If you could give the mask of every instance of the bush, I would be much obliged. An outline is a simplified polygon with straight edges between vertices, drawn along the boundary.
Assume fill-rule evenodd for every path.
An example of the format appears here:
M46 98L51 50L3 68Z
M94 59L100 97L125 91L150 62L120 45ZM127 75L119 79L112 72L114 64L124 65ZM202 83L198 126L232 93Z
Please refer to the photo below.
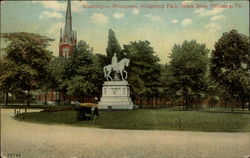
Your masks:
M71 107L63 107L61 108L48 108L41 111L42 112L53 112L66 111L74 109Z
M98 105L94 103L93 103L80 103L81 106L90 106L93 107Z

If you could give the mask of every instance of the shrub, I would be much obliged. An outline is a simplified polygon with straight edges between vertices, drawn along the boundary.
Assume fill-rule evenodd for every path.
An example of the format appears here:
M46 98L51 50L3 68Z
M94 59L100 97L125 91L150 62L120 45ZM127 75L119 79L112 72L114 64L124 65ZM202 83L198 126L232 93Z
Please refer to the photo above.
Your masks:
M74 108L70 107L63 107L61 108L47 108L41 111L42 112L55 112L64 111L71 110Z
M94 103L80 103L81 106L93 106L91 107L96 106L98 105Z

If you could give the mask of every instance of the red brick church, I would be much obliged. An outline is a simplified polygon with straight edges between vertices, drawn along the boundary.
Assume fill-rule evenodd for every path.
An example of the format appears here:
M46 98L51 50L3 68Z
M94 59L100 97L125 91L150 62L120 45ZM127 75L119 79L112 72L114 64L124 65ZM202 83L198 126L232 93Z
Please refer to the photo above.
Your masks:
M66 17L64 30L63 33L61 28L60 32L60 36L59 51L59 56L62 56L66 58L71 56L73 51L73 47L76 45L77 41L77 32L72 30L72 23L71 8L71 4L70 0L68 0L66 15Z

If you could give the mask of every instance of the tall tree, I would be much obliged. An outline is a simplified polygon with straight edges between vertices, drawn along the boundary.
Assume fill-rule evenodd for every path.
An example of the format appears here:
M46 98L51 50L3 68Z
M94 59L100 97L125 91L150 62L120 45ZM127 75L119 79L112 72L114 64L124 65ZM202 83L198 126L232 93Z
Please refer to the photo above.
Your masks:
M138 42L130 42L130 44L126 45L124 45L124 49L123 51L130 60L130 65L128 69L129 74L128 75L128 80L130 84L132 92L132 96L135 95L139 95L139 97L144 97L143 98L148 100L151 97L157 95L158 91L158 85L161 71L161 67L159 63L159 59L155 54L153 47L150 46L150 42L148 41L140 41Z
M68 77L65 81L67 86L67 94L71 95L82 96L99 96L100 94L103 75L102 74L101 67L98 65L96 57L93 54L93 50L87 43L83 41L79 41L72 56L69 60L66 66L66 73Z
M107 61L110 62L105 64L110 64L111 60L111 59L115 52L117 55L118 61L121 60L122 56L123 57L121 53L121 48L117 39L113 30L111 29L109 29L108 41L108 45L106 49L107 57Z
M0 51L0 76L1 76L5 73L3 72L7 69L4 67L4 58L3 60L1 53L2 55L1 49ZM3 89L0 89L0 104L3 103L5 96Z
M4 89L4 91L16 94L20 94L26 95L27 99L27 104L29 107L30 95L30 91L38 88L45 82L43 81L46 77L46 73L45 66L51 58L51 52L46 49L49 45L49 42L54 40L38 34L27 33L23 32L19 32L17 33L2 33L0 38L4 38L8 45L5 49L6 54L5 58L7 62L5 63L8 68L0 78L0 87Z
M209 62L208 57L209 50L206 48L205 44L200 44L198 43L194 40L191 41L185 41L180 45L174 45L170 58L171 58L170 65L170 70L171 74L174 78L172 83L171 83L173 88L174 86L175 93L180 95L183 99L183 104L184 108L188 106L186 105L191 105L195 99L199 99L202 96L206 86L207 75L208 63Z
M172 74L171 70L170 65L166 63L163 67L163 69L161 73L160 82L160 83L162 86L163 92L164 90L165 100L171 100L173 102L177 100L178 99L178 95L176 93L175 85L172 83L175 81L175 77Z
M220 39L215 44L215 49L212 51L211 64L210 68L212 77L227 93L226 95L230 96L232 98L240 99L242 103L243 107L246 101L250 102L250 63L250 49L249 38L245 35L239 33L235 30L224 33Z
M57 91L59 92L59 104L61 104L61 99L63 99L64 102L66 98L61 98L61 93L66 94L66 89L67 87L65 82L68 77L66 73L66 67L68 60L67 58L61 57L55 57L46 65L46 69L49 75L48 76L47 81L44 85L43 89L41 90L45 91L45 93L50 90Z

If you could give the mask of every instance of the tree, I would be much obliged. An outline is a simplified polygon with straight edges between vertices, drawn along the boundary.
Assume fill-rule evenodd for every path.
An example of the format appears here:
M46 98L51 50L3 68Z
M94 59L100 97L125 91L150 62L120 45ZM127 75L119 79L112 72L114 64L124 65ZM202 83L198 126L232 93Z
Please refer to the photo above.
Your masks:
M158 85L161 71L161 67L159 63L159 59L155 54L153 47L150 46L150 42L148 41L140 41L138 42L130 42L130 44L126 45L124 45L124 49L123 52L125 52L130 60L130 65L128 69L129 74L128 75L128 81L129 81L132 93L132 96L138 95L141 101L144 97L148 100L152 96L156 96L158 93Z
M123 57L121 53L121 48L117 39L113 30L111 29L109 29L108 41L108 45L106 49L107 57L107 62L109 62L105 64L110 64L110 62L112 58L112 57L116 52L117 56L119 62L122 58Z
M66 58L62 57L54 57L46 66L46 70L49 75L48 76L47 81L44 85L44 86L42 90L47 94L48 91L50 90L57 91L59 92L59 104L61 104L61 96L60 94L63 93L65 94L66 92L66 87L67 89L66 83L64 83L68 76L66 76L66 66L68 61ZM63 98L63 101L65 101L65 98ZM45 98L45 102L46 104L46 100Z
M6 68L4 66L4 60L1 56L1 51L0 54L0 76L2 76L3 75ZM3 89L0 89L0 104L2 104L4 100L6 93L5 95Z
M87 43L83 41L79 41L72 56L67 63L66 68L66 77L65 81L67 88L67 94L71 95L82 96L96 96L100 95L101 91L102 77L102 70L98 63L96 58L93 54L93 49L89 47Z
M8 69L11 68L7 66L10 64L7 64L7 60L5 58L1 58L0 63L0 79L1 99L2 100L4 101L5 98L5 106L9 105L8 104L8 98L10 89L12 89L14 90L13 84L12 86L9 82L10 80L10 78L6 79L3 78L6 77L6 73L8 73Z
M7 69L4 73L0 78L0 87L7 93L9 92L18 95L25 95L27 99L27 104L29 107L30 98L31 96L30 91L39 88L43 84L46 77L45 65L51 60L52 53L46 49L49 45L49 42L54 40L38 34L27 33L23 32L19 32L17 33L2 33L0 38L4 38L8 45L5 49L6 55L5 57L6 61L5 66L6 64Z
M224 33L220 39L215 44L215 49L212 51L211 64L210 68L212 77L220 86L222 88L227 92L227 96L241 100L243 108L244 110L244 104L246 101L250 101L250 62L250 52L249 37L239 33L235 30ZM233 106L231 106L231 107L233 111Z
M162 88L164 92L165 97L165 101L167 100L171 101L171 103L177 100L178 99L178 95L176 93L175 88L176 88L174 84L173 84L175 80L175 78L172 74L171 72L170 65L166 63L163 67L161 74L160 81L161 86L162 84Z
M172 81L171 86L171 87L175 88L173 89L178 96L182 96L183 100L183 106L184 108L194 103L195 100L201 98L206 88L207 72L209 59L208 61L208 55L209 51L206 47L205 44L200 44L198 43L194 40L191 41L185 41L180 45L176 45L172 48L172 52L170 57L171 59L169 66L171 74L174 78Z

